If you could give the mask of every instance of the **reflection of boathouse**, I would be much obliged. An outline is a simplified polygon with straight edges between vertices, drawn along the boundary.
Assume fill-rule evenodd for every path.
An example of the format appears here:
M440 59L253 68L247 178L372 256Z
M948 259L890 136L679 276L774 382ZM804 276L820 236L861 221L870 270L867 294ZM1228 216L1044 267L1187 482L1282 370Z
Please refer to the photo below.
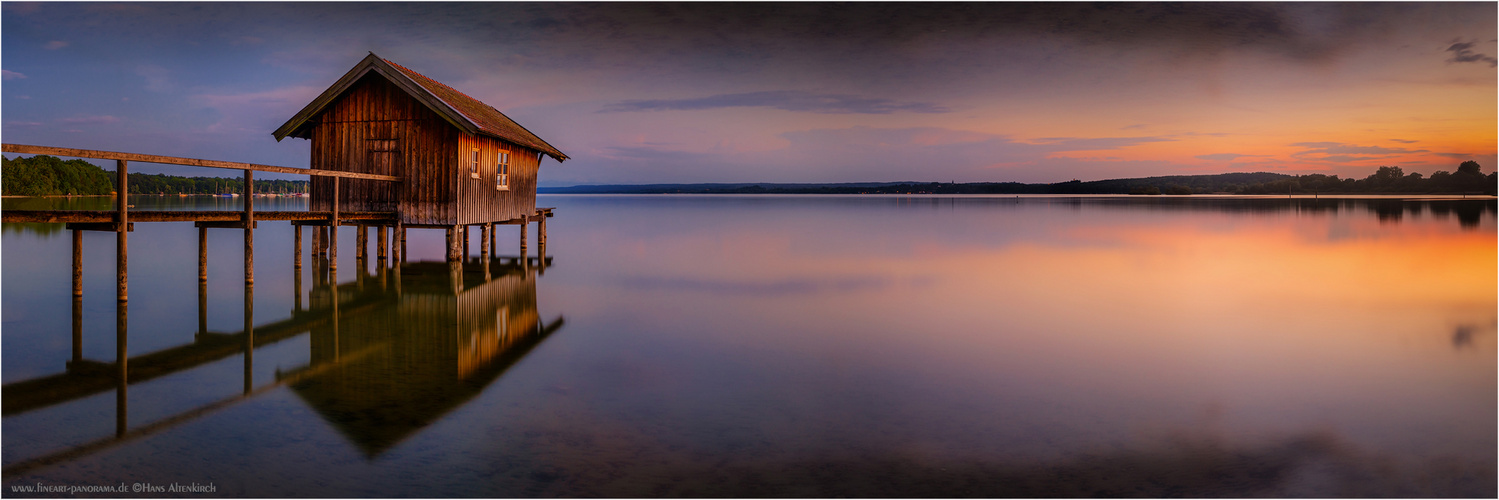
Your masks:
M536 303L535 271L517 266L502 266L497 276L483 281L479 273L464 273L465 283L456 283L447 263L414 263L403 266L399 296L381 306L340 316L340 320L311 329L311 367L329 367L310 374L289 373L282 376L299 378L290 387L368 455L375 455L436 420L476 395L560 325L542 326Z

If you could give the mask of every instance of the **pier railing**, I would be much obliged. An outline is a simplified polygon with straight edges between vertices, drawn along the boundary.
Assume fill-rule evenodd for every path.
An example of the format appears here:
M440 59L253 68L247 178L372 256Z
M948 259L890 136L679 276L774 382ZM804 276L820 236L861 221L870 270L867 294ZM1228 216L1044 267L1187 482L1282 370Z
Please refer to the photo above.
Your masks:
M117 166L116 207L110 221L102 220L107 212L84 212L50 211L46 213L30 213L26 211L4 211L0 217L5 222L69 222L69 228L74 230L75 273L74 296L81 295L81 283L78 277L78 268L80 237L78 232L85 229L117 232L117 300L128 301L127 256L127 234L130 230L128 164L132 161L150 163L241 170L244 176L244 209L237 221L223 221L223 214L179 213L153 213L149 220L191 220L203 227L244 227L245 276L246 284L253 284L253 229L255 225L253 171L331 177L333 181L333 200L331 213L326 215L309 212L302 214L278 212L275 218L281 220L320 220L326 218L329 225L336 227L340 218L338 203L339 180L345 178L401 182L401 177L354 172L286 167L269 165L121 152L15 144L0 144L0 151L21 154L41 154L67 157L114 160ZM336 257L336 242L330 252Z

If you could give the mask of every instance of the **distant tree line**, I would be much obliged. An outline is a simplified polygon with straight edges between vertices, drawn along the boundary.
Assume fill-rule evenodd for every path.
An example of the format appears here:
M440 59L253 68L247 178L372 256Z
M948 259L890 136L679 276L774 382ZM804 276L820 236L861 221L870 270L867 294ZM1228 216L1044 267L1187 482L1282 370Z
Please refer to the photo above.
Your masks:
M541 193L705 194L1094 194L1179 195L1224 193L1231 194L1307 194L1316 193L1349 194L1409 193L1414 194L1496 194L1499 183L1494 172L1484 176L1478 163L1469 161L1461 164L1456 172L1438 171L1428 178L1416 173L1407 175L1398 167L1380 167L1374 174L1362 179L1342 179L1335 175L1314 174L1297 176L1274 173L1229 173L1225 174L1168 176L1090 181L1075 180L1048 184L1030 184L1014 182L942 183L914 183L776 184L772 183L613 185L540 188Z
M1481 173L1481 167L1476 161L1465 161L1459 165L1456 172L1438 171L1427 177L1419 173L1405 174L1399 166L1380 166L1374 174L1362 179L1339 179L1337 175L1330 176L1319 174L1296 176L1242 187L1235 192L1242 194L1277 194L1290 192L1303 193L1390 193L1394 194L1413 193L1436 194L1446 193L1487 194L1494 195L1499 188L1495 172L1485 175Z
M83 160L63 160L49 155L38 155L27 158L12 159L0 157L0 195L13 196L88 195L109 195L117 190L115 174ZM196 194L243 193L243 179L236 177L186 177L155 174L131 173L129 177L130 194ZM262 193L283 193L306 192L308 180L256 180L255 191Z

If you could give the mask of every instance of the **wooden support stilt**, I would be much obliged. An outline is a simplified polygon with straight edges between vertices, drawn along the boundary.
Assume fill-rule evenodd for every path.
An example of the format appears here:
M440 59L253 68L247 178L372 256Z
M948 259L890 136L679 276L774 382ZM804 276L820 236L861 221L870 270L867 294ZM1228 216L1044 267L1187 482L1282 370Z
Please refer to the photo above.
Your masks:
M72 295L77 298L82 296L82 231L75 228L72 232Z
M129 228L128 209L128 166L126 160L117 160L117 213L116 228L117 250L117 300L123 302L128 300L128 232Z
M392 260L398 264L404 261L406 252L405 247L405 230L403 225L398 221L395 227L392 236L392 250L394 253Z
M545 215L538 212L538 237L538 274L543 274L546 267L546 256L547 234L546 224L547 218Z
M357 243L356 254L356 260L362 263L367 260L367 251L368 235L367 226L363 224L356 225L356 239Z
M378 225L376 233L378 241L377 246L377 260L383 264L387 259L388 240L387 237L387 226L383 225Z
M446 246L446 261L451 262L456 262L460 261L462 248L461 241L462 226L450 226L445 228Z
M299 271L302 267L302 226L298 224L292 224L294 231L294 269Z
M488 243L487 243L491 250L492 255L498 255L498 248L496 245L497 236L496 234L497 232L494 223L489 224L490 229L490 233Z
M465 226L460 226L462 245L462 254L459 261L465 261L471 254L469 250L470 236L468 230L469 226L463 225Z
M490 248L488 244L490 239L491 224L486 223L480 226L481 230L479 244L481 248L481 259L483 276L487 282L490 277Z
M527 264L527 244L528 222L523 218L519 226L519 255L520 253L519 262L520 265L523 269Z
M201 285L207 282L207 251L206 247L207 237L207 226L198 226L198 280Z
M337 232L339 219L338 215L339 211L339 178L334 176L333 181L332 212L329 228L328 255L330 273L336 273L337 267Z
M244 268L245 284L250 285L254 283L253 230L255 225L254 218L254 195L253 170L245 169L244 174L244 213L243 217L244 227Z
M322 248L322 234L321 227L315 226L313 228L312 235L311 254L315 262L321 256Z

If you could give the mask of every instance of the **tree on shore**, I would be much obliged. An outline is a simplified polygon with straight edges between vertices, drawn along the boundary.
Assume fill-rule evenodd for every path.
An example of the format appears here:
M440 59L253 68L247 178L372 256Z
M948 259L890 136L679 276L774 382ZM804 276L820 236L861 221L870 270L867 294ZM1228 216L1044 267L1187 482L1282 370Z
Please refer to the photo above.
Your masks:
M52 156L37 155L27 158L11 159L0 157L0 193L9 196L86 195L108 195L114 190L109 173L93 164L78 159L65 161Z

